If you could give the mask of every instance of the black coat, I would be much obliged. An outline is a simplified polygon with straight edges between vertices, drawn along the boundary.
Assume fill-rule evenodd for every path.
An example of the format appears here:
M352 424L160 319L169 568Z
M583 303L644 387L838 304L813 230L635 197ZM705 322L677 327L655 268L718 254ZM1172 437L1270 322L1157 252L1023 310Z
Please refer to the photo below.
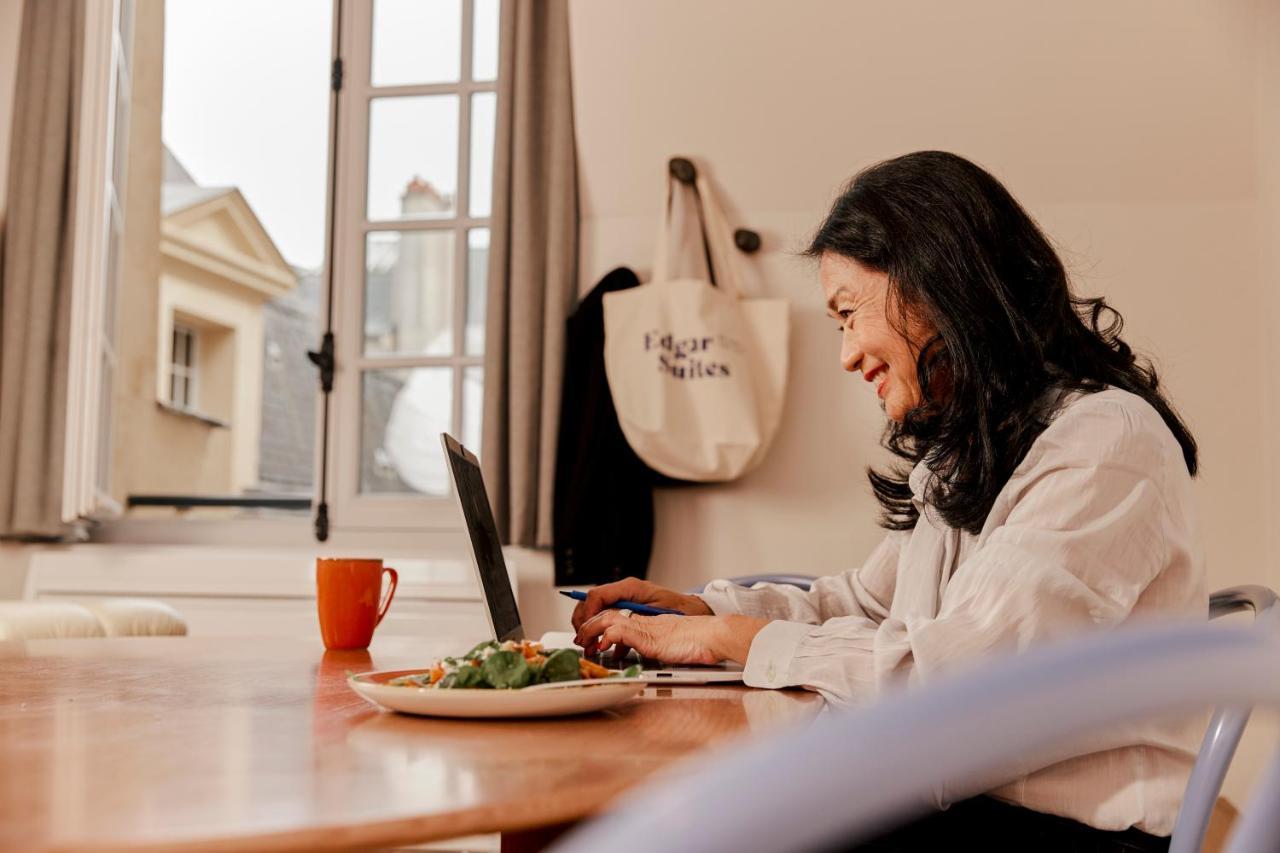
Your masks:
M628 576L645 577L652 548L654 525L652 473L631 449L619 425L605 373L604 352L603 295L639 285L639 279L633 271L622 266L608 273L581 301L567 322L563 387L557 448L553 510L553 544L556 586L606 583Z

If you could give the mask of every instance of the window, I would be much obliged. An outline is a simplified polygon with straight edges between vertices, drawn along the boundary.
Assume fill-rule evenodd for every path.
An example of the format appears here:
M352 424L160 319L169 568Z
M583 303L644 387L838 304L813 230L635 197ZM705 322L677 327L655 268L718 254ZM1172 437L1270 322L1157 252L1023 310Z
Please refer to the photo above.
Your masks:
M367 527L456 523L438 434L449 431L473 448L479 443L483 381L484 321L496 100L499 7L496 0L438 0L432 4L404 0L377 0L344 6L345 66L337 181L334 261L337 281L360 284L335 291L334 324L338 369L331 420L334 517L340 526Z
M310 506L317 492L327 497L339 528L456 526L436 434L448 430L473 447L479 442L500 0L369 0L365 2L164 0L164 4L91 3L86 31L86 80L109 80L86 92L87 163L84 268L77 279L91 294L73 313L77 330L96 330L74 354L72 399L83 401L69 417L68 445L78 480L75 515L133 513L136 507L216 505L223 518ZM317 350L327 329L336 343L336 373L332 395L325 401L308 350Z
M173 329L170 366L170 403L173 407L186 411L196 411L198 407L196 397L196 358L197 332L192 328L175 323Z
M68 398L79 405L68 405L63 497L63 519L112 517L121 509L110 493L112 474L112 397L119 365L116 324L118 296L121 288L132 105L134 0L120 0L86 6L85 67L101 69L101 73L84 75L78 169L87 190L78 194L75 233L75 259L72 275L72 322L80 333L72 335L69 353Z

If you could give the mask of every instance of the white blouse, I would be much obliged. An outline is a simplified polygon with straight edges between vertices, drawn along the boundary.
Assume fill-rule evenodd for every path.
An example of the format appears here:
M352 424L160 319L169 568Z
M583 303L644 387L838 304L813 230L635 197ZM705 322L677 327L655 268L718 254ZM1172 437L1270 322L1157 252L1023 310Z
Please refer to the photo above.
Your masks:
M913 530L889 534L860 568L817 580L809 592L790 586L759 584L749 590L726 581L714 581L701 595L716 614L739 613L773 620L754 638L746 664L745 683L755 687L801 686L821 692L831 704L860 705L897 683L917 684L981 656L1017 650L1091 629L1116 626L1155 616L1206 619L1208 598L1191 481L1178 443L1155 410L1140 397L1115 389L1073 397L1034 443L996 499L978 536L950 528L921 501L930 471L921 463L908 478L921 517ZM1136 827L1157 835L1170 835L1206 718L1153 721L1106 732L1067 755L1028 757L1025 776L990 793L1003 800L1105 829ZM937 803L943 807L951 798L940 789Z

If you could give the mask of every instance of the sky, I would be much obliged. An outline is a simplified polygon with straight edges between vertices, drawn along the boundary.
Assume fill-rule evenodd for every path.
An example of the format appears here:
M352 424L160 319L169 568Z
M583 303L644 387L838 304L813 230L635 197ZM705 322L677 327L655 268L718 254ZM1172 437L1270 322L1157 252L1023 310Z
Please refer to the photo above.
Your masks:
M330 0L166 0L165 79L161 138L200 185L238 187L290 264L317 269L323 261L326 193L332 10ZM372 218L395 219L403 187L417 174L449 194L457 191L458 103L455 95L374 100L371 125L368 211ZM375 85L435 82L458 77L461 0L376 0L373 6L373 78ZM491 183L492 95L477 95L472 146L472 215L487 216ZM477 77L495 77L497 0L476 0L477 36L475 47Z

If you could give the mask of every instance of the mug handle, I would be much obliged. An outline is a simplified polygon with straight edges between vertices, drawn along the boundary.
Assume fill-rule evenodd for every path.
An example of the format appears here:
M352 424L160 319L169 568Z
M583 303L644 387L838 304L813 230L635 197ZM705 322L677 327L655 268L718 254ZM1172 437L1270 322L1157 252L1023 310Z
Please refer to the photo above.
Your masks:
M381 622L385 616L393 598L398 584L398 573L394 568L388 567L383 567L383 574L390 572L391 584L379 609L374 627L376 628Z

